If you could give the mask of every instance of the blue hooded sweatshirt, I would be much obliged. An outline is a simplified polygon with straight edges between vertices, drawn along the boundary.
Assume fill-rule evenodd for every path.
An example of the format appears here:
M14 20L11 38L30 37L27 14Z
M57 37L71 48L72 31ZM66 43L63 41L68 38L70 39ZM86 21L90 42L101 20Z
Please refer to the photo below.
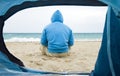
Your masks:
M43 31L42 33L41 40L41 44L45 46L47 46L48 50L48 52L53 53L63 53L68 52L70 46L72 46L74 42L74 40L73 36L72 31L69 27L64 24L63 23L63 17L59 10L55 11L55 12L52 17L51 20L52 23L46 26Z

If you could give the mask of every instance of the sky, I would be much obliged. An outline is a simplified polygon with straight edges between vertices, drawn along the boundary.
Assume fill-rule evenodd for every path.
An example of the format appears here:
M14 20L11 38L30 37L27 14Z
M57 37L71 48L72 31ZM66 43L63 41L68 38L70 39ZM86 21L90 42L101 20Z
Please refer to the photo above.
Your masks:
M3 31L5 33L41 33L45 26L51 23L51 17L53 13L57 10L60 10L63 16L64 20L64 22L62 22L72 29L73 33L102 33L103 31L105 19L106 14L107 10L107 7L102 7L104 6L99 7L85 6L44 6L42 7L37 7L25 9L18 12L12 16L7 20L5 21L5 25Z

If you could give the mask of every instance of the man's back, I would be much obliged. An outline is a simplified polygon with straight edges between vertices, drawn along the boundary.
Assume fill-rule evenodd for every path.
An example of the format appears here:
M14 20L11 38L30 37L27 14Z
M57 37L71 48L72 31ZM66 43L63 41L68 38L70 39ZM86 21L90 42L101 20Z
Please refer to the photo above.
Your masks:
M74 41L73 39L72 30L67 26L63 24L63 18L60 12L58 11L56 11L53 15L51 19L52 23L47 26L46 27L43 31L43 34L41 38L41 42L42 44L47 46L48 47L48 51L51 53L59 53L62 52L60 53L64 52L63 53L68 51L70 45L71 46L72 46Z

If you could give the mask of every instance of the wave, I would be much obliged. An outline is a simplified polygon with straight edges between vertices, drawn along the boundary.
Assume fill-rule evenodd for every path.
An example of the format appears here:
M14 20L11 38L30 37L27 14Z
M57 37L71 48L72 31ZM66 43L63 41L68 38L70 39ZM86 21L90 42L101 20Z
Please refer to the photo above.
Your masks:
M102 41L102 39L75 39L75 41Z
M41 40L38 38L16 38L18 37L14 38L6 39L3 41L8 42L32 42L37 41L37 42Z
M40 38L23 38L13 37L15 38L6 39L3 41L8 42L40 42ZM75 41L101 41L101 39L75 39Z

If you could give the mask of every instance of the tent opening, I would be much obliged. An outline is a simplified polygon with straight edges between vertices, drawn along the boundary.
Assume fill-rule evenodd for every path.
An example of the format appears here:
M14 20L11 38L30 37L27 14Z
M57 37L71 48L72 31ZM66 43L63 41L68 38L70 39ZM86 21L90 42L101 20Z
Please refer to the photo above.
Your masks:
M37 69L45 71L60 72L68 71L69 72L91 72L94 68L95 63L99 49L101 45L102 36L103 32L104 25L106 12L107 11L107 7L103 7L81 6L47 6L43 7L37 7L26 9L23 10L18 12L5 21L5 25L3 31L4 39L6 46L10 52L24 62L25 66L31 68ZM42 55L41 56L41 52L39 48L40 46L40 39L41 33L45 26L52 22L50 21L52 15L56 10L60 10L63 16L64 20L64 24L68 25L71 29L72 29L75 41L75 43L72 48L70 52L70 56L64 57L62 58L50 57Z

